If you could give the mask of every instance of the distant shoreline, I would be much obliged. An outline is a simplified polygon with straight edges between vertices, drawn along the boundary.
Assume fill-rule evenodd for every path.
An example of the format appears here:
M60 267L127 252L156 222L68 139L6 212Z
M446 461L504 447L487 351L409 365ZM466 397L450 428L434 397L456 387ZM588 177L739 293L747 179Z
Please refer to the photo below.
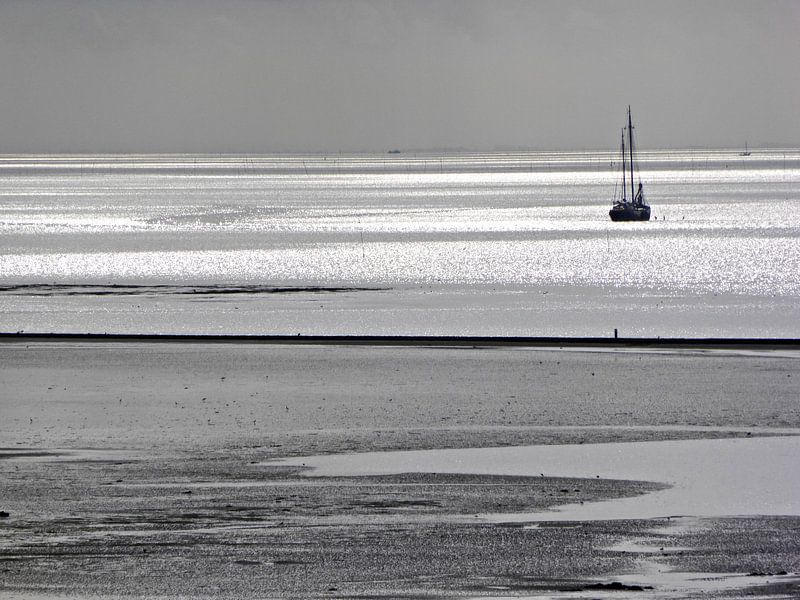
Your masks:
M0 343L17 342L59 342L82 341L86 342L177 343L214 343L300 345L406 346L486 347L633 348L731 349L800 350L800 338L697 338L597 337L459 336L400 336L370 335L272 335L176 334L132 334L0 332Z

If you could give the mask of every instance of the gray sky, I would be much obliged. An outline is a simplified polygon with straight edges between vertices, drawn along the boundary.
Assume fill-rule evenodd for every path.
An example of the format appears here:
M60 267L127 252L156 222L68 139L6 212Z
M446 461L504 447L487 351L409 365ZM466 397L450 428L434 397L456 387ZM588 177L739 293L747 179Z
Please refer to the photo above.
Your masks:
M526 147L540 149L615 148L627 105L632 105L640 147L736 147L744 144L800 147L800 0L675 0L671 1L357 0L0 0L0 152L105 152L247 152Z

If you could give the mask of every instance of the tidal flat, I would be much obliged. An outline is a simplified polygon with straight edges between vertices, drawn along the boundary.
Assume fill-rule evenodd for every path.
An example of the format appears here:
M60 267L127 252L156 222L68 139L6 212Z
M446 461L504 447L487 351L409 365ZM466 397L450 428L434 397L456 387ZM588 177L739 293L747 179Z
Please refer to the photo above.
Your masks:
M800 356L791 351L626 350L461 347L82 342L42 341L1 343L0 448L0 557L0 594L5 598L69 598L478 597L573 598L797 596L800 567L800 514L685 514L603 520L504 520L485 516L541 513L557 507L649 495L674 487L672 482L651 478L574 477L554 469L533 476L486 472L425 472L424 468L384 474L314 476L303 457L372 452L494 448L507 452L516 447L738 440L793 435L800 431Z

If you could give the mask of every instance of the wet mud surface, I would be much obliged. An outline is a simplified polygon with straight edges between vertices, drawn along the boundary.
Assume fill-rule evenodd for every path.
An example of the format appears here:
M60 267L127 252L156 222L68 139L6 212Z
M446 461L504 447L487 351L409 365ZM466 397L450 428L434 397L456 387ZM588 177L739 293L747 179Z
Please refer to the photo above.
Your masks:
M556 504L627 496L661 488L655 484L601 480L428 474L343 478L305 478L301 470L256 466L235 454L214 459L188 455L130 460L4 460L4 503L10 515L0 521L0 583L2 589L49 593L188 597L428 597L496 594L527 595L556 591L635 591L636 583L614 588L617 574L635 570L637 560L657 558L665 568L727 573L775 574L800 571L800 517L704 520L683 531L670 529L670 520L489 524L477 514L545 509Z
M605 598L610 597L739 597L750 592L788 598L800 593L800 516L535 523L488 522L480 514L545 510L560 504L624 497L663 488L659 482L415 473L367 477L308 477L303 469L263 465L276 458L353 451L750 436L774 433L768 422L796 428L796 360L761 357L643 356L649 375L621 385L612 381L617 356L574 353L437 350L312 349L215 348L214 353L181 347L135 348L125 344L103 348L59 344L4 352L3 447L0 451L0 596L24 598L86 597L343 598L412 598L488 596ZM745 590L680 587L664 581L663 571L740 575Z
M489 524L477 518L478 513L543 508L558 502L626 495L655 487L613 481L417 474L355 478L303 478L298 471L261 467L230 458L212 461L184 455L171 460L101 461L5 461L7 487L4 501L11 515L2 522L2 580L4 588L153 595L210 594L220 597L275 595L377 594L452 593L488 590L498 585L526 586L520 576L552 581L608 573L623 567L630 559L594 548L612 541L620 528L617 524L551 525L539 528Z

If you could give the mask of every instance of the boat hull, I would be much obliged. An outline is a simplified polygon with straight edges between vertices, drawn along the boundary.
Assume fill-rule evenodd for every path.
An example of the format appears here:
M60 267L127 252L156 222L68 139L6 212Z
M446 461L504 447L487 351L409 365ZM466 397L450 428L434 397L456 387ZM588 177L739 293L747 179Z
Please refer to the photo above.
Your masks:
M616 205L609 211L609 215L612 221L650 221L650 207L646 205L636 206L629 204L623 205Z

